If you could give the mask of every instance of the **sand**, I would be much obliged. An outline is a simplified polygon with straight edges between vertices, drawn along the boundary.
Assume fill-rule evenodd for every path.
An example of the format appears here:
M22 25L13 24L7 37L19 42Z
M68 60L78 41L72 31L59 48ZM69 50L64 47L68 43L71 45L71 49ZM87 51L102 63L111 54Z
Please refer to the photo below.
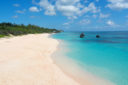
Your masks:
M31 35L27 35L15 37L8 38L10 39L4 38L0 39L0 85L79 85L79 83L74 80L63 72L53 61L51 57L52 53L56 51L59 43L58 41L49 37L50 34L29 34Z

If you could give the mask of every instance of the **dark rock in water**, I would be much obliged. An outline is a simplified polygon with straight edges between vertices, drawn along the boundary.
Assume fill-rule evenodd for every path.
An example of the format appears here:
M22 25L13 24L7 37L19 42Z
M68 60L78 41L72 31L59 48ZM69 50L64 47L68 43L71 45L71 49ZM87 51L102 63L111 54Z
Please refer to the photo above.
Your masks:
M100 38L100 36L98 35L96 35L96 38Z
M85 36L84 33L81 33L80 36L80 38L83 38Z

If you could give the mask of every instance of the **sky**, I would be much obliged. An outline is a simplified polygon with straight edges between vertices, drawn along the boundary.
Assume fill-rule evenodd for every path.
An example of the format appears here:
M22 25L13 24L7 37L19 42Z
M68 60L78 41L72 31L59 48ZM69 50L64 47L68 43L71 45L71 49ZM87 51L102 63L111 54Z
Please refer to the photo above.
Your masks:
M28 24L32 24L37 25L43 27L60 29L68 31L121 31L128 31L128 0L1 0L0 3L0 22L10 22L18 24L23 24L27 25Z

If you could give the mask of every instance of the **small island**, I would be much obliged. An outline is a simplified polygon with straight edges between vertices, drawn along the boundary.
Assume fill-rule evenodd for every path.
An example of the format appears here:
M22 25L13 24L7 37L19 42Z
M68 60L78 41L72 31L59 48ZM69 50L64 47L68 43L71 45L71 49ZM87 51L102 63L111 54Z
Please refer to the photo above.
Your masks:
M21 35L29 34L44 33L56 33L63 32L61 30L53 29L52 29L41 27L34 25L28 24L30 25L19 24L21 25L15 24L13 24L9 22L8 23L4 22L2 23L0 23L0 37L3 37L12 35L16 36Z

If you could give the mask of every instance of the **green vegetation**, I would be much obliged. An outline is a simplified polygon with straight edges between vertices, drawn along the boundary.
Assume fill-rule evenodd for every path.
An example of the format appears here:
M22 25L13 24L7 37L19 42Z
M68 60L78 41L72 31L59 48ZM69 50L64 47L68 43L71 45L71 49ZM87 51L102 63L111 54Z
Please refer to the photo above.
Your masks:
M16 35L14 36L20 35L29 34L44 33L57 33L61 32L61 30L51 29L46 28L37 26L35 25L30 25L32 24L26 25L22 25L24 24L19 25L10 23L0 23L0 37L2 37L12 35Z
M5 37L5 35L0 35L0 39L2 37Z

